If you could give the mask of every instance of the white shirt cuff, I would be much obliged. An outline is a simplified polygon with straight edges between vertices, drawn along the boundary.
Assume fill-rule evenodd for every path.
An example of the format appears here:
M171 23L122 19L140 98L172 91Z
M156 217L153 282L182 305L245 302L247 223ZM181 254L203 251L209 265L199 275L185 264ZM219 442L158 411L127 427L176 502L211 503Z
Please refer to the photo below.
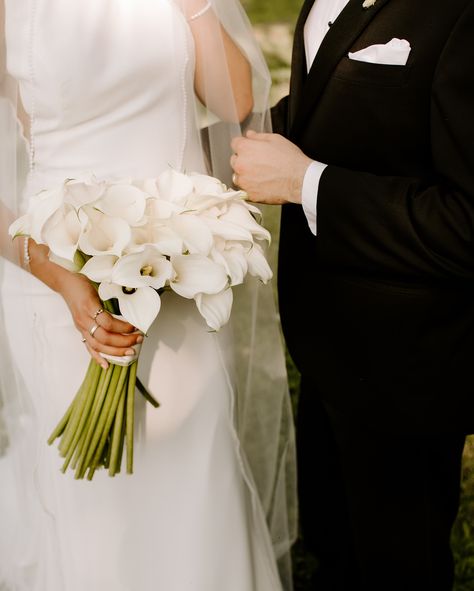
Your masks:
M308 167L304 177L302 189L302 206L308 222L309 227L312 233L316 236L317 200L320 178L327 165L316 161L313 161Z

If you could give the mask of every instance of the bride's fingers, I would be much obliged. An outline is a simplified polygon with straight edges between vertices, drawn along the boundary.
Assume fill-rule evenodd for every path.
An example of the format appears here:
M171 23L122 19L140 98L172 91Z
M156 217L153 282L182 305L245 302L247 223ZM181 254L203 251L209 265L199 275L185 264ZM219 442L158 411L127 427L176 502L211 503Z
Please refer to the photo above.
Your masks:
M99 326L94 330L95 325L93 325L92 329L88 331L87 340L93 345L94 349L102 346L106 346L125 349L143 341L143 336L140 334L123 334L115 332L108 332L103 327Z
M95 322L104 329L109 332L118 333L131 333L137 330L136 328L128 322L117 319L113 317L108 313L104 311L95 318Z
M95 354L104 353L108 355L118 356L133 355L135 354L135 350L129 346L127 347L122 347L105 345L94 338L89 336L85 336L87 345L89 350L93 351ZM103 360L103 358L99 356L99 358Z
M84 336L91 336L103 344L118 347L129 347L143 341L143 336L131 324L115 319L105 312L102 312L94 318L89 315L81 315L76 324L77 327Z
M108 362L103 358L100 356L98 352L91 348L87 340L84 343L88 351L91 356L103 369L107 369L109 366Z

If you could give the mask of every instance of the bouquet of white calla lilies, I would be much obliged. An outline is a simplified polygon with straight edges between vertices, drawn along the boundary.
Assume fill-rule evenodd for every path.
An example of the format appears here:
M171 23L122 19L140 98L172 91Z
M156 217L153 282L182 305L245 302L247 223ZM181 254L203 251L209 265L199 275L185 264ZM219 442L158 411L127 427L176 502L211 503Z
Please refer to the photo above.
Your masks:
M273 277L260 242L270 241L270 233L259 224L260 210L245 201L246 193L229 189L216 178L198 173L184 174L169 169L155 179L106 181L93 178L82 180L67 179L61 186L41 192L31 198L27 213L12 224L9 231L12 236L29 236L38 243L49 246L51 260L70 270L82 273L96 285L105 309L122 317L145 334L160 312L162 291L171 290L182 297L193 300L211 330L216 331L229 321L233 302L233 287L243 283L247 274L257 277L265 283ZM113 358L107 357L113 364L105 371L92 360L86 377L70 407L48 441L61 437L59 448L64 459L63 472L70 466L75 469L77 478L91 478L98 467L106 466L112 476L120 471L125 442L127 450L127 473L133 470L133 398L136 384L151 403L157 404L136 379L136 358L131 358L129 366L121 367Z

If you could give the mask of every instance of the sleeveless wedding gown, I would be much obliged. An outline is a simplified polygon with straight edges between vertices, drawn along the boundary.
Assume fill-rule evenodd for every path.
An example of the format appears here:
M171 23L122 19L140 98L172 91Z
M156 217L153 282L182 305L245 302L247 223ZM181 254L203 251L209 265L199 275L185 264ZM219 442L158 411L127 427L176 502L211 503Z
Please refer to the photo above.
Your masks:
M234 401L231 328L226 326L218 335L209 332L194 303L165 294L162 309L143 346L139 364L139 376L162 405L155 410L138 397L135 475L112 478L100 471L91 483L60 472L61 461L56 446L47 447L46 440L75 393L84 376L90 359L63 299L26 272L5 261L0 287L6 333L26 391L30 393L31 421L25 428L30 438L16 456L22 463L1 459L0 589L17 591L277 591L281 588L265 519L234 429ZM32 166L25 195L91 172L100 178L152 178L169 166L204 171L197 133L186 124L192 116L193 48L187 23L169 0L6 0L7 69L18 80L23 106L31 118ZM14 471L24 485L20 493L9 494L8 482ZM182 96L176 96L176 76L182 85Z

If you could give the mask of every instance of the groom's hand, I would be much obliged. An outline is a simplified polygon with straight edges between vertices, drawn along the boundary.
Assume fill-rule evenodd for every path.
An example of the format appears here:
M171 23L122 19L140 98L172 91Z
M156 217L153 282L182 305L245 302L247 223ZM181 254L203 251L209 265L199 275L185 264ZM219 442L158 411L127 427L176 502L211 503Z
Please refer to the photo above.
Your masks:
M238 187L245 191L251 201L270 204L301 203L301 192L305 173L312 160L308 157L295 145L280 135L274 134L259 133L252 131L248 131L245 137L234 138L231 145L234 153L231 158L231 165L234 170L233 182Z

